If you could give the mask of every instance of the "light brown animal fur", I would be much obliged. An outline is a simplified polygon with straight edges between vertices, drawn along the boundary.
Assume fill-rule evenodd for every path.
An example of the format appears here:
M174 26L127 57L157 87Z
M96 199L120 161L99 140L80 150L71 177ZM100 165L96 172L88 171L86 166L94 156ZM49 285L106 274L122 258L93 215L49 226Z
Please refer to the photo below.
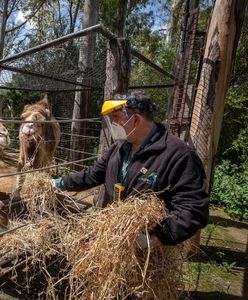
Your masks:
M0 152L7 146L9 145L10 141L8 130L5 127L1 122L1 119L0 121Z
M8 217L6 213L3 209L4 208L4 204L1 200L0 203L0 233L5 231L8 227L9 222Z
M58 122L48 123L34 123L23 123L20 127L19 133L20 147L20 151L18 165L18 171L40 168L49 165L52 161L55 150L59 143L60 139L60 127ZM34 104L25 106L21 116L23 121L37 121L56 120L51 114L49 108L47 96L46 96L41 100ZM24 176L18 176L17 183L16 192L19 193L22 185L25 179Z

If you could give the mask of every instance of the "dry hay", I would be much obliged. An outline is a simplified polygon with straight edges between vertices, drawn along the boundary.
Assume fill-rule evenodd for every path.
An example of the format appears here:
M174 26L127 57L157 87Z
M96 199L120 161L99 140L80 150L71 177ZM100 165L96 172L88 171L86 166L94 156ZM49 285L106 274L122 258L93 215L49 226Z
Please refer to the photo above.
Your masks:
M55 213L56 197L51 185L49 176L43 173L27 178L25 189L27 197L26 203L32 216L38 218L29 220L29 224L13 233L4 235L0 240L0 254L17 253L26 253L27 259L32 257L32 264L39 263L40 267L47 278L46 299L57 299L56 290L62 281L69 283L65 298L68 299L96 300L109 299L126 299L129 295L134 295L142 299L178 299L180 292L183 288L182 281L182 265L185 258L182 245L174 246L162 246L155 249L149 247L147 250L140 250L136 242L137 233L142 232L148 236L149 232L166 217L166 211L163 205L154 194L147 195L140 195L136 198L130 198L125 203L113 204L102 210L94 210L90 213L76 214L68 214L66 219ZM50 276L45 258L55 256L64 256L67 260L67 266L54 279ZM21 225L16 223L12 226Z
M0 238L0 279L5 278L7 273L11 281L11 285L16 293L29 293L33 288L36 289L37 281L40 281L38 276L44 276L46 284L42 288L40 294L45 294L46 296L42 298L38 297L38 299L56 299L55 294L55 290L53 285L57 278L53 279L48 270L52 259L57 257L61 258L61 248L60 241L61 232L59 231L65 228L64 220L61 218L57 218L49 216L36 222L23 222L11 221L11 226L10 231L13 230L13 232L6 233L3 237ZM15 230L13 229L19 227L20 228Z
M143 299L178 299L180 293L179 288L182 288L182 265L183 259L181 246L164 246L154 249L140 250L136 242L136 237L138 233L143 232L148 235L151 230L166 217L164 206L156 197L150 195L149 197L135 198L117 205L112 205L102 210L96 211L84 217L74 225L64 244L65 245L71 270L70 275L71 292L70 299L91 299L95 300L106 299L125 299L131 295L135 295Z
M54 254L59 249L60 235L60 230L63 230L65 226L62 218L47 217L36 222L18 221L11 221L10 226L9 233L7 233L0 238L0 255L1 259L4 257L8 257L21 255L25 254L26 258L31 256L36 257L39 252L42 255L47 257ZM15 230L13 229L18 228Z
M26 205L29 214L31 218L36 218L45 214L49 213L53 213L57 207L57 200L54 188L52 186L51 182L51 178L48 173L44 172L37 173L33 174L31 173L26 175L25 181L23 185L24 192L23 199Z

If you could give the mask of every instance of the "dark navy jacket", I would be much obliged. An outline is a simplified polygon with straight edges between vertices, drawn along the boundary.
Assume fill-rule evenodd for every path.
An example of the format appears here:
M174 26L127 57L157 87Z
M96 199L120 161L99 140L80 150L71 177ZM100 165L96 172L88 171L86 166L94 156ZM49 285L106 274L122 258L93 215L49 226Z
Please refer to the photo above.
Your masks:
M157 133L152 137L151 142L144 149L137 151L133 157L127 173L124 197L135 195L135 190L142 191L152 190L157 192L162 191L159 196L165 203L169 211L169 216L158 226L153 231L163 244L167 244L171 245L176 244L192 236L197 230L206 226L208 218L208 211L209 199L206 193L206 181L205 174L200 160L194 151L178 138L170 134L162 124L157 124L159 129ZM105 183L106 193L106 200L105 205L113 200L114 190L114 185L117 181L118 172L120 167L123 143L113 144L110 148L96 164L83 171L63 177L64 185L67 190L84 190Z

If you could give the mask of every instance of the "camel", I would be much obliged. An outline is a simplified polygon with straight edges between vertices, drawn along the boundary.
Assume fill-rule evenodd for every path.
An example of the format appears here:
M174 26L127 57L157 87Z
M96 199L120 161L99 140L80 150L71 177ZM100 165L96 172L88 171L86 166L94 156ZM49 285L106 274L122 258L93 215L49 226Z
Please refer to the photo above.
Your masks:
M19 172L31 169L35 169L47 166L53 161L53 157L60 140L60 128L59 124L50 112L47 95L42 100L30 105L26 105L21 115L21 119L24 121L28 121L28 123L22 123L19 130L20 150L17 171ZM19 175L17 181L15 195L19 195L25 179L25 175ZM41 123L44 121L55 121L50 123Z

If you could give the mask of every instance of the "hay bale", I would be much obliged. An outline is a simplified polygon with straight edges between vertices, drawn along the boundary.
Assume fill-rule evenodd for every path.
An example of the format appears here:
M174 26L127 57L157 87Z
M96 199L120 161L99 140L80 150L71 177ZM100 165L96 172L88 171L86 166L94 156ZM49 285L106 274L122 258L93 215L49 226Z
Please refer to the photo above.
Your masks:
M182 264L183 260L182 251L182 246L164 247L164 246L154 249L140 250L136 242L136 237L138 233L143 232L146 234L151 230L166 217L166 212L162 203L155 196L151 195L149 197L135 198L117 205L112 205L102 210L95 211L88 215L83 217L80 221L70 225L70 235L67 235L67 240L63 242L70 266L70 271L71 299L117 299L115 298L124 299L130 295L135 295L144 299L178 299L180 293L179 288L182 288Z

